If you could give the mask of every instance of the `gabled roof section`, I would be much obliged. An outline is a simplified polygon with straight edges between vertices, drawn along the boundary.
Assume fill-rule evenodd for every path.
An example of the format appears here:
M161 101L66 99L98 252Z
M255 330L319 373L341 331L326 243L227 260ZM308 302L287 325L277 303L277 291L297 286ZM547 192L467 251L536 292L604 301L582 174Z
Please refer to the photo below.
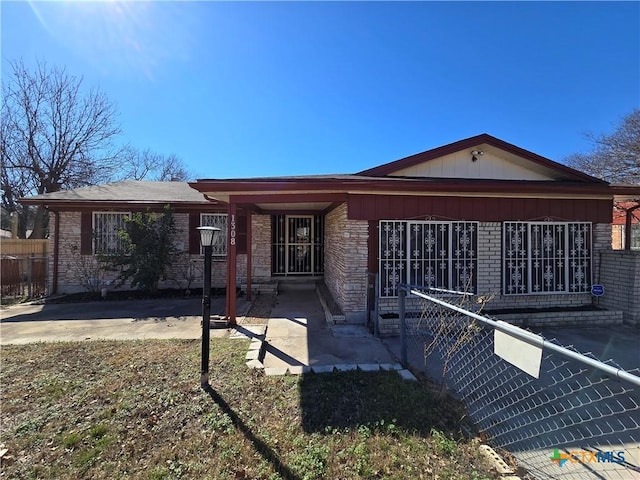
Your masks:
M116 202L120 204L124 203L139 204L169 204L208 205L212 204L199 192L191 188L187 182L134 181L128 180L115 182L37 195L23 198L19 201L26 205L58 205L89 203L107 203Z
M477 178L497 180L544 180L594 183L599 184L606 184L606 182L526 150L485 133L407 157L360 172L355 175L373 177L418 177ZM476 160L472 161L472 151L479 151L483 153L476 156Z

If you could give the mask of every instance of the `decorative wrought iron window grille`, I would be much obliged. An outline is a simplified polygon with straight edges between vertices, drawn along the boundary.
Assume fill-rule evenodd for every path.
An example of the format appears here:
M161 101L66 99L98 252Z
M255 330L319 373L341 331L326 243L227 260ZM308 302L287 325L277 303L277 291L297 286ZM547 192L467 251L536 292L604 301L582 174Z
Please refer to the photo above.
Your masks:
M126 250L125 242L120 238L119 231L125 228L125 220L130 217L130 212L93 212L93 255L116 255L121 253Z
M503 291L504 295L562 293L580 293L589 292L591 287L591 278L592 224L584 222L504 222L503 227Z
M217 214L201 214L200 225L203 226L210 226L219 228L220 230L214 238L214 243L212 247L212 256L226 256L227 252L227 214L215 213ZM204 250L201 245L201 254L204 254Z
M475 292L477 285L477 242L478 222L397 221L382 220L379 225L379 251L380 297L396 297L398 293L398 285L402 283L428 287L436 287L462 291Z

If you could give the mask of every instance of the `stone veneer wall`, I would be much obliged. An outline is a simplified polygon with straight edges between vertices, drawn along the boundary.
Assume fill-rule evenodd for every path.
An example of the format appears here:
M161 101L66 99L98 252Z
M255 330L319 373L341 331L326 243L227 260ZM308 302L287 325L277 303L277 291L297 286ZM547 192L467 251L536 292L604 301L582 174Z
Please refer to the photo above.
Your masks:
M592 304L592 298L591 293L569 294L523 295L501 295L502 287L502 222L480 222L478 236L478 279L477 286L478 294L492 299L487 303L487 309L526 308L568 307L576 307ZM594 224L592 231L592 274L593 282L598 283L600 276L600 253L611 250L611 225L603 224ZM379 311L383 314L387 312L397 312L398 306L397 298L381 298ZM407 310L420 310L419 300L407 298Z
M367 281L368 237L368 222L359 220L347 220L347 204L342 204L327 214L325 218L325 236L324 240L325 252L325 272L324 277L325 283L331 294L342 309L347 323L363 323L365 318Z
M602 252L600 282L605 286L605 293L599 300L599 305L606 308L623 310L623 322L640 327L640 251L629 251L618 250Z
M116 289L114 282L117 275L113 272L105 272L101 274L96 269L97 263L93 255L80 255L81 221L81 212L60 212L60 233L58 269L58 288L56 293L73 293L87 291L84 282L90 277L94 278L96 283L111 289ZM172 264L167 273L167 278L159 283L159 288L174 288L201 287L203 278L203 257L199 254L188 254L188 214L176 213L174 215L177 229L181 232L176 235L176 245L183 254ZM226 272L226 260L219 260L214 258L212 268L212 286L221 287L225 286ZM53 252L55 233L55 223L51 217L50 224L51 233L50 238L49 273L48 284L50 293L53 285ZM130 285L126 284L118 288L124 290L129 289Z
M273 290L271 274L271 215L259 215L253 214L251 217L251 242L252 264L252 291L265 292ZM247 269L247 254L239 254L237 262L237 283L246 289Z

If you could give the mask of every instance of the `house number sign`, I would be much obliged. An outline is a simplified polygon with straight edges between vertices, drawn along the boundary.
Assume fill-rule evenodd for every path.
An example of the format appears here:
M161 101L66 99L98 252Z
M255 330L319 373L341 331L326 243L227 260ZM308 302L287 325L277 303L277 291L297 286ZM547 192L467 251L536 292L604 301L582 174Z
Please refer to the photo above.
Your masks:
M235 214L231 214L230 229L230 244L235 246L236 242L236 218Z

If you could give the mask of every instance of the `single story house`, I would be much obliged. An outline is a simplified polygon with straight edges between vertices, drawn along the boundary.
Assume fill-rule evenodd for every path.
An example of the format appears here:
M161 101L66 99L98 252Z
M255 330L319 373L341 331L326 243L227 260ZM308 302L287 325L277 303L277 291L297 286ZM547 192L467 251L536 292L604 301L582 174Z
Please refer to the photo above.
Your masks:
M433 286L493 296L491 308L552 307L576 307L591 303L591 285L599 279L600 251L611 249L612 206L615 199L638 198L640 186L615 186L484 133L473 137L352 174L228 179L201 179L189 184L196 190L228 207L228 238L233 239L241 218L246 228L241 232L248 248L240 250L241 243L228 242L228 292L239 281L246 283L248 289L276 278L320 276L348 321L361 322L367 317L374 283L381 312L396 310L399 283ZM234 304L230 304L229 316L235 316Z
M50 277L51 291L61 293L86 289L87 265L92 266L93 255L117 247L116 232L124 217L134 211L161 210L166 203L173 207L181 233L176 242L184 253L163 286L202 285L202 261L197 225L220 226L223 230L214 249L213 282L232 292L242 287L250 298L253 291L270 288L282 279L322 279L347 322L364 322L377 296L380 312L396 310L399 283L469 291L493 297L490 308L569 307L591 304L591 284L599 282L600 252L611 250L613 202L640 197L640 186L615 186L486 134L482 134L352 174L226 179L202 179L192 182L121 182L23 198L23 204L45 205L52 214ZM227 315L235 320L235 295L227 296ZM88 278L88 282L110 282Z

